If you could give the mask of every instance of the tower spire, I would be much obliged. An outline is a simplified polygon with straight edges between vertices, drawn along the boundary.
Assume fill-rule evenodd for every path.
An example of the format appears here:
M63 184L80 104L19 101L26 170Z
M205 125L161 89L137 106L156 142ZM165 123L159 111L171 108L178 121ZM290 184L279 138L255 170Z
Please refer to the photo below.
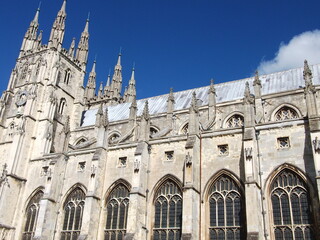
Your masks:
M129 84L126 94L127 92L127 97L126 102L133 102L133 101L136 96L135 77L135 71L134 66L132 70L131 79L129 80Z
M122 87L122 74L121 57L121 51L118 56L117 64L115 65L114 72L112 79L111 87L110 87L112 95L111 97L117 100L117 102L120 98Z
M37 34L39 26L38 19L39 19L40 7L41 6L39 6L32 21L31 21L28 29L24 37L20 51L20 57L22 53L33 49L37 47Z
M86 98L89 100L95 97L96 81L96 74L95 70L96 68L96 59L93 64L91 72L90 72L88 81L86 89Z
M80 40L78 45L76 54L76 58L81 64L83 69L85 70L87 62L88 57L89 45L89 16L88 16L83 32L82 32Z
M61 50L62 45L64 37L65 30L66 10L66 0L64 0L60 10L58 13L53 25L50 36L49 41L49 47L51 48L55 48L59 50Z

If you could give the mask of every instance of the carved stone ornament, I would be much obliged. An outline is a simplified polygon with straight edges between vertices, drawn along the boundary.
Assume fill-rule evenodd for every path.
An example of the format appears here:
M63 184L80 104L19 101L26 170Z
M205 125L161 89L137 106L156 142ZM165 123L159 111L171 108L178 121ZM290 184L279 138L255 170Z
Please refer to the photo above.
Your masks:
M17 93L15 102L17 106L22 106L26 103L28 95L28 92L25 90L21 91L18 91Z
M250 148L245 148L245 154L246 160L251 160L252 158L252 147L248 147Z
M135 173L139 172L140 168L140 161L137 159L135 159L134 162L134 171Z
M0 187L3 185L8 185L6 186L10 187L10 183L9 185L7 174L8 176L7 165L8 164L4 164L3 166L3 170L0 178Z
M192 155L191 157L189 151L188 153L185 157L185 163L186 167L191 167L192 165Z
M316 153L320 153L320 139L319 141L317 136L312 142L313 144L314 150Z

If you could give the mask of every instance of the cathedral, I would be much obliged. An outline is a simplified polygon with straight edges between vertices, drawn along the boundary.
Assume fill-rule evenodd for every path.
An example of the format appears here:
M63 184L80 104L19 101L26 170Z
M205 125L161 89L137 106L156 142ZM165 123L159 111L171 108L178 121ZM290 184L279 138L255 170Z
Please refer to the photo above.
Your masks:
M19 55L10 77L7 90L3 92L0 101L0 154L7 157L0 158L0 240L215 240L320 240L320 216L319 212L320 182L320 108L320 64L310 65L305 61L300 68L264 75L257 74L250 78L217 84L212 81L208 86L177 92L172 89L166 94L137 100L134 68L129 81L122 81L121 53L115 63L114 71L105 85L96 85L95 61L89 70L89 79L84 87L89 47L89 19L85 24L79 42L72 41L69 49L63 48L66 16L66 0L64 0L53 24L48 43L43 43L38 21L39 13L38 9L23 39ZM128 86L123 91L123 82Z

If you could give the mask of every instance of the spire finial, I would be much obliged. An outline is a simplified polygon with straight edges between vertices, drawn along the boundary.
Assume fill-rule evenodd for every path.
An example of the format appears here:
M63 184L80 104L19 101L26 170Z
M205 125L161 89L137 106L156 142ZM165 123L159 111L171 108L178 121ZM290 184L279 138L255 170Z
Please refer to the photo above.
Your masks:
M121 65L121 55L122 57L121 51L121 47L120 49L120 53L119 51L118 58L117 65Z
M257 69L255 72L255 77L253 82L253 86L258 85L262 86L261 85L261 81L259 77L259 73Z
M66 10L66 0L64 0L60 11L65 12Z
M96 66L96 58L93 63L92 69L91 72L95 72Z
M90 11L88 12L87 21L91 20L90 19Z

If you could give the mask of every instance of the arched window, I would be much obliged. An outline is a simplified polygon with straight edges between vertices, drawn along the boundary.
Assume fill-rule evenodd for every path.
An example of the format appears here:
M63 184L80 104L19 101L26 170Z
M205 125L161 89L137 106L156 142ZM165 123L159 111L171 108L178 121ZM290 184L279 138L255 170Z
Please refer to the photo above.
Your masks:
M72 70L68 69L65 71L64 82L65 84L69 84L69 82L71 75L71 71Z
M240 127L244 126L244 120L243 116L239 115L240 114L236 114L232 116L227 120L226 125L227 128L233 128Z
M78 187L72 191L67 198L64 205L64 217L63 226L61 234L61 240L70 240L77 239L77 238L80 234L81 227L82 223L82 219L83 211L85 203L85 194L82 189Z
M294 119L298 118L298 116L297 112L293 109L289 107L285 106L281 108L276 112L275 117L275 121L281 121L290 119Z
M61 114L63 114L64 110L66 106L66 101L63 97L60 101L58 112Z
M271 184L271 196L273 215L273 229L276 240L290 239L295 240L301 239L306 240L311 240L315 239L313 235L312 222L310 199L307 187L304 181L295 173L289 170L284 170L278 174Z
M22 240L29 240L33 239L34 234L36 226L39 210L39 203L43 196L43 191L40 190L32 197L27 206L26 211L26 216L24 229L22 237Z
M156 194L156 198L154 203L155 207L155 216L153 232L153 240L166 240L177 239L177 240L181 238L182 214L182 193L179 187L176 183L169 179L170 180L166 180L158 190Z
M189 124L188 123L184 125L181 130L181 134L187 135L189 132Z
M113 189L108 198L106 206L107 211L107 215L104 238L106 240L123 240L126 232L127 220L129 201L129 189L123 184L119 184Z
M150 137L151 137L160 131L156 128L151 126L150 129Z
M209 200L210 220L209 235L210 240L216 240L243 239L244 229L243 222L245 222L243 218L242 199L241 193L239 187L233 179L226 175L222 175L214 182L210 188L209 193Z
M28 72L29 68L29 64L27 63L22 67L21 74L21 80L22 80L26 79Z
M113 144L117 142L120 138L120 135L117 133L113 133L109 138L108 140L109 144Z

